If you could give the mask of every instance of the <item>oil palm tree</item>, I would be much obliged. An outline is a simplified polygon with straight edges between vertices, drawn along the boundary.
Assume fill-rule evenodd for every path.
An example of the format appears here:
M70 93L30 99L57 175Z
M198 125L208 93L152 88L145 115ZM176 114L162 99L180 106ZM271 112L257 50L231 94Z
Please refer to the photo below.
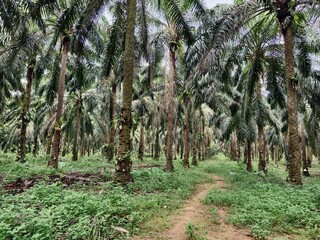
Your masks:
M106 143L106 152L108 160L112 161L114 157L115 148L116 118L116 107L117 87L121 82L123 78L123 74L121 65L123 64L123 52L125 42L123 40L125 37L125 14L124 10L123 2L119 1L114 5L113 23L110 27L110 32L109 36L105 36L106 40L105 48L102 65L102 73L101 71L102 78L106 80L107 87L109 88L109 104L107 112L108 114L108 123L109 127L107 132ZM102 33L105 29L101 29Z
M41 48L46 31L46 26L45 22L51 11L55 9L57 5L55 1L37 1L31 4L26 2L4 1L0 10L0 17L4 20L3 31L4 36L9 35L12 40L6 44L2 42L4 45L1 51L1 57L7 67L12 71L16 68L24 69L23 64L27 64L26 77L27 83L25 89L22 89L23 93L22 109L20 119L21 123L20 134L20 139L17 157L17 162L25 162L25 153L26 135L28 124L30 120L29 108L30 106L31 93L36 69L36 58L39 56ZM10 23L6 22L10 19ZM4 77L8 77L5 74ZM15 76L19 78L19 75Z
M187 23L183 11L180 4L176 1L161 1L160 8L164 14L166 19L166 22L157 21L163 26L162 32L158 35L160 40L165 41L168 51L169 66L168 83L168 111L167 132L166 155L166 160L167 158L165 169L168 171L173 171L174 169L172 161L173 157L173 144L174 122L174 106L175 86L177 54L178 49L184 39L187 44L189 44L193 41L193 37L191 32L190 27ZM201 10L202 6L196 1L190 1L194 3L197 2Z
M267 1L262 1L271 13L276 14L284 42L285 70L286 76L288 120L288 126L289 138L288 142L289 152L289 178L291 183L295 185L302 185L301 171L300 150L299 138L298 121L297 87L298 82L295 77L294 62L294 41L295 39L294 34L297 23L306 12L306 11L313 12L316 8L318 11L313 15L319 15L319 3L316 1L299 1L293 2L289 0L278 0L273 2Z
M131 140L130 136L131 130L131 110L132 102L134 69L134 46L135 36L134 38L136 11L136 0L129 0L127 8L126 30L125 39L124 66L124 73L123 86L122 99L121 114L120 125L119 140L118 153L117 157L116 162L115 172L112 179L116 182L124 184L133 181L131 173L131 167L132 163L131 158Z
M69 49L70 48L73 52L77 52L85 42L97 16L107 1L99 0L95 1L73 1L66 8L62 15L58 18L55 32L53 34L52 40L50 47L54 47L59 36L61 40L61 63L59 85L57 95L57 108L55 116L55 122L52 146L50 159L48 165L58 169L58 160L61 138L61 131L63 107L64 94L65 90L65 82ZM75 26L75 22L78 18L79 20ZM75 30L71 30L74 26ZM75 39L75 41L71 40Z
M223 53L218 46L226 37L238 36L236 34L248 22L252 22L252 19L259 18L259 21L264 21L272 15L274 20L279 23L282 36L284 40L284 48L286 76L286 80L288 119L289 145L289 163L290 161L289 173L290 183L299 185L302 184L301 178L299 154L300 150L297 120L297 104L296 95L297 81L295 80L293 54L293 30L299 25L295 23L301 21L303 14L309 11L314 16L318 16L318 12L313 9L319 9L319 4L315 1L298 1L293 3L290 1L280 1L247 1L237 6L229 11L229 15L225 15L216 22L211 29L213 34L204 34L200 36L193 48L188 54L193 60L187 61L193 64L198 62L197 67L191 68L193 71L202 72L206 69L205 73L209 71L208 66L212 66L214 63L219 63L219 59ZM210 71L219 71L218 64L211 68ZM311 17L307 20L314 19L318 19L315 17ZM229 44L226 41L224 45ZM257 23L254 27L259 26Z

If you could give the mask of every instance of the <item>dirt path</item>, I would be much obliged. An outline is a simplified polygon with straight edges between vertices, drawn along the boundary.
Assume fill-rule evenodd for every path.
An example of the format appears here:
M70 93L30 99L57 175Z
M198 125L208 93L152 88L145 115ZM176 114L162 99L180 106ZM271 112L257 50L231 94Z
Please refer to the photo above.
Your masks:
M186 227L189 223L198 228L197 233L209 240L242 240L255 239L250 236L250 232L245 229L239 229L232 225L226 223L226 212L224 208L218 208L217 212L218 216L215 222L210 210L210 207L202 203L202 201L209 191L214 188L223 189L226 187L223 179L217 176L213 176L215 183L209 183L198 185L196 191L191 199L188 200L181 209L180 213L177 215L169 217L170 226L172 227L159 235L151 238L141 238L137 237L133 240L188 240L186 232Z

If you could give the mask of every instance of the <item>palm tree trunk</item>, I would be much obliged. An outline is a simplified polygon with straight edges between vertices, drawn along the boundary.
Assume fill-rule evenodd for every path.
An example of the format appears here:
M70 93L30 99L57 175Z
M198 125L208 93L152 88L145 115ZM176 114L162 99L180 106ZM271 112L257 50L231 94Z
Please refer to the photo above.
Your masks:
M68 144L66 136L63 140L62 138L62 157L63 157L67 154L68 150Z
M132 161L131 160L131 145L132 141L130 136L132 121L131 115L132 99L133 90L134 66L134 35L135 29L136 7L136 0L129 0L127 9L126 32L125 44L124 63L124 74L123 85L122 100L121 117L120 124L121 126L119 134L119 139L118 154L116 163L115 172L113 176L113 181L124 184L134 181L131 174Z
M46 147L46 153L47 157L49 157L51 149L52 143L52 134L49 130L47 138L46 142L47 140Z
M244 155L243 163L246 164L247 163L248 155L248 153L247 144L248 146L247 141L245 138L244 142L244 146L243 147L244 151L243 155Z
M73 148L73 152L72 159L73 161L77 161L78 159L78 134L80 129L81 117L81 98L77 101L79 101L79 105L77 110L76 121L75 132Z
M280 146L276 145L274 147L274 157L276 166L278 167L279 157L279 147Z
M173 157L173 144L174 112L174 88L175 68L175 63L176 59L175 52L175 47L170 47L169 51L170 59L169 85L168 94L168 113L167 134L166 155L166 164L165 169L168 171L173 171L174 169L172 161Z
M148 149L147 152L149 157L153 158L154 154L154 142L152 140L152 130L149 126L149 129L145 129L146 136L145 141L146 139L145 148Z
M87 156L90 156L90 146L87 146Z
M25 147L26 141L26 136L27 128L29 121L28 113L29 113L30 102L32 86L32 83L34 75L35 60L34 59L29 62L29 63L27 71L27 76L26 74L27 82L26 89L24 95L21 116L21 126L20 139L18 152L16 161L22 163L26 162L25 161L25 155L26 151Z
M204 130L205 128L205 122L203 118L202 120L201 128L202 134L201 149L201 160L204 161L205 159L205 134Z
M196 137L195 124L193 124L192 142L192 165L196 166L198 165L197 158L197 154L196 141Z
M37 155L38 153L39 147L38 138L39 132L38 127L35 127L34 132L34 138L33 143L34 141L33 152L32 150L33 154L33 155Z
M301 123L301 140L302 156L303 168L302 172L304 176L310 176L309 172L308 171L307 157L306 150L305 132L303 120Z
M285 68L286 72L287 92L288 114L288 120L289 144L288 148L289 152L289 177L291 184L298 185L302 185L302 179L300 169L301 169L300 152L298 126L297 96L297 85L294 80L294 64L293 45L292 22L292 17L290 13L287 9L290 9L288 5L290 1L286 1L284 5L279 9L283 11L278 14L279 21L282 28L282 33L284 38L285 56Z
M209 158L211 153L210 154L211 150L211 140L209 134L207 135L206 148L206 157Z
M247 153L248 151L247 158L247 171L251 172L252 170L252 166L251 151L251 145L250 141L247 140Z
M237 142L237 161L239 162L241 159L241 143L239 139Z
M307 146L307 154L308 152L307 157L307 164L309 168L311 168L312 160L312 154L311 147L309 146Z
M140 135L139 144L138 155L138 159L141 161L143 161L144 149L145 148L144 143L144 119L142 115L140 118Z
M188 110L189 106L189 97L185 97L184 101L185 107L184 111L185 109L184 127L184 149L183 166L186 167L190 167L189 162L189 114Z
M0 118L2 116L4 108L4 104L5 102L3 97L4 97L3 89L0 85Z
M259 157L259 151L257 145L258 147L258 144L256 140L254 144L253 155L253 156L254 161L257 157L258 155Z
M174 157L174 160L177 160L177 156L179 156L179 153L183 153L180 151L184 148L182 147L180 147L181 139L182 138L178 138L178 141L177 139L175 146L176 144L176 153ZM180 158L183 159L183 154L182 154ZM176 136L176 134L173 135Z
M183 159L184 155L184 146L185 145L181 144L180 151L180 159Z
M198 145L197 143L198 147L197 149L198 155L198 160L201 161L202 157L201 152L202 154L201 149L201 140L202 142L201 137L200 135L202 134L199 134L198 141Z
M151 143L150 145L151 147L151 152L150 156L153 157L154 155L154 144Z
M47 132L45 134L47 135L46 139L46 143L45 147L46 151L46 155L48 162L50 159L50 154L52 143L53 131L50 126L47 130ZM49 123L51 120L54 116L54 110L51 110L49 113Z
M199 118L199 134L198 149L198 160L201 161L203 160L204 156L202 154L202 146L204 139L204 135L202 129L203 131L202 124L202 120L200 116Z
M115 143L114 144L115 138L115 133L116 125L115 127L116 109L116 99L117 87L115 83L113 83L112 86L110 98L110 121L110 127L107 140L108 147L107 150L107 155L108 161L112 161L114 157L114 153Z
M83 138L82 138L80 142L80 155L81 157L85 156L85 142Z
M259 171L264 171L262 172L267 173L267 171L265 159L265 154L264 137L264 129L262 125L259 125L258 128L258 132L259 150L259 162L258 167Z
M159 125L157 125L156 132L155 140L154 153L154 158L158 160L160 157L160 138L159 140L160 136L159 136L160 134Z
M237 136L235 132L234 131L231 135L231 157L233 161L236 161L237 159Z
M258 134L259 150L258 148L259 156L259 162L258 167L259 171L263 171L266 175L267 171L267 170L265 158L265 151L264 132L263 119L261 119L261 115L257 117ZM261 83L259 78L258 81L256 83L256 94L257 104L259 105L262 100L262 88ZM260 115L259 110L257 114ZM255 146L256 148L256 143Z
M28 146L28 153L31 153L31 141L29 140L27 144Z
M178 127L178 119L176 119L174 126L173 143L173 150L174 148L173 155L173 159L176 160L177 160L180 151L179 150L181 139L180 135L179 137L177 133ZM182 155L181 158L182 160Z
M265 162L267 166L269 162L269 147L264 138L265 148Z
M68 54L69 42L69 38L65 36L64 36L62 40L62 51L61 64L60 77L58 93L58 101L56 113L56 117L54 130L53 141L51 151L51 155L49 163L48 161L48 166L51 166L55 168L58 168L58 162L59 150L61 138L61 125L62 125L61 121L63 109L63 105L64 93L65 85L66 71Z

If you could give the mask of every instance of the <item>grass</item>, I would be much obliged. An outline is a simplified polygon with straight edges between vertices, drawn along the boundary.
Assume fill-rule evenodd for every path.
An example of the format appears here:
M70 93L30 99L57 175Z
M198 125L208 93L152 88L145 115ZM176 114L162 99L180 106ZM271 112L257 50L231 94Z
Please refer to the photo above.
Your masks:
M187 235L189 240L208 240L205 236L204 238L205 232L205 231L198 226L191 223L188 223L186 226L186 235Z
M60 183L50 184L46 182L39 182L34 187L23 193L14 195L6 193L0 186L0 240L13 239L108 239L126 239L135 234L147 234L155 229L159 232L168 227L167 216L178 210L183 200L189 197L192 193L196 184L210 181L208 173L223 176L227 184L227 189L210 191L204 202L213 206L211 212L214 224L218 222L217 207L222 206L229 208L228 221L236 225L248 227L257 239L262 239L270 236L274 239L279 236L294 235L303 239L318 240L320 235L320 178L314 175L320 172L320 164L314 164L312 171L312 177L304 179L304 187L292 187L285 182L287 175L282 164L281 168L269 167L268 177L255 172L247 173L244 165L233 162L223 155L217 155L213 160L201 162L199 166L184 170L180 161L175 161L175 173L169 173L157 168L133 170L133 175L135 182L124 187L105 182L98 185L83 185L79 183L68 188ZM41 156L35 158L28 154L28 162L24 165L15 163L15 155L0 153L1 173L2 184L21 178L26 178L37 175L46 176L51 174L71 172L103 173L108 180L112 173L113 163L109 163L102 157L98 155L84 158L76 162L70 161L68 156L62 159L59 171L48 167L45 157ZM197 226L189 224L186 229L189 238L201 239L203 235ZM150 159L146 159L146 163L160 163ZM136 164L141 162L134 159Z
M25 164L21 164L16 162L15 161L16 154L8 153L4 153L0 152L0 161L1 169L0 175L3 179L4 182L11 182L16 180L19 178L23 179L28 178L35 176L44 176L52 174L72 172L78 172L95 173L103 171L105 172L109 171L113 168L113 164L106 161L103 157L99 155L95 155L88 157L84 157L77 161L70 161L71 157L69 156L61 157L58 170L47 166L48 158L44 155L40 155L34 156L31 154L27 154L26 159L27 160Z
M256 172L250 173L246 172L244 165L233 162L222 155L216 157L216 163L205 170L209 173L213 173L224 177L229 186L227 190L211 190L204 201L210 205L228 207L230 212L229 221L236 225L249 227L253 235L258 239L262 239L273 234L294 234L306 239L312 239L316 240L320 239L320 180L319 176L315 176L305 179L305 183L303 187L295 187L288 185L285 181L287 174L282 166L280 169L270 166L268 176L265 176ZM316 169L320 170L318 165L315 164Z
M50 184L46 182L40 182L22 194L11 195L0 189L0 239L17 239L21 240L44 239L127 239L133 234L147 231L148 227L145 223L151 223L150 219L158 219L152 223L165 224L164 220L166 215L176 210L184 199L188 198L193 191L196 184L210 181L203 170L205 166L196 168L184 169L180 161L175 161L175 173L165 172L161 169L157 168L133 170L133 175L135 182L124 187L107 182L92 186L77 184L68 189L60 183ZM33 159L31 155L25 165L15 163L14 155L0 153L1 174L5 183L21 178L26 178L37 175L45 176L50 174L76 171L93 173L102 170L107 177L111 175L110 169L113 168L113 164L108 163L100 156L87 157L77 162L72 162L65 158L60 169L56 170L46 167L46 159L40 157ZM124 229L130 232L123 231L120 229ZM159 216L164 218L159 220Z

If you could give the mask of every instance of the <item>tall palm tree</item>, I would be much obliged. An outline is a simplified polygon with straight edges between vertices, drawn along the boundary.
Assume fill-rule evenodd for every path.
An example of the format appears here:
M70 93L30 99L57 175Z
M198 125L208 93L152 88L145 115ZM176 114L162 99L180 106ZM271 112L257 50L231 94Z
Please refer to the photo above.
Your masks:
M57 95L58 93L58 101L56 113L55 118L55 122L53 139L50 159L47 166L51 166L55 168L58 168L58 160L60 144L61 136L62 119L63 107L63 103L65 88L66 71L67 67L67 62L70 42L70 38L67 34L61 37L61 46L62 50L61 55L61 65L60 74L59 85Z
M298 117L297 92L298 88L298 83L295 77L294 62L294 28L295 27L294 17L304 13L306 11L310 11L319 10L316 14L319 18L319 12L320 4L316 1L300 1L292 2L289 0L277 0L272 3L268 1L263 1L266 6L272 11L276 13L280 28L284 41L285 71L286 75L287 93L288 126L289 140L288 139L289 161L289 178L291 183L295 185L302 185L301 168L301 159L299 138Z
M200 72L207 72L210 70L204 71L209 65L208 60L209 58L211 63L218 63L222 53L217 47L221 43L225 38L234 36L247 22L251 22L253 18L260 18L259 21L263 21L272 14L279 24L284 41L284 48L287 90L288 127L289 137L289 160L290 164L289 169L289 173L290 183L299 185L302 184L300 169L300 152L297 119L297 99L296 95L297 89L297 83L294 72L293 37L293 28L297 26L294 21L294 17L301 20L301 15L309 10L313 14L318 16L320 11L312 11L312 9L319 9L319 4L315 1L300 1L292 2L288 0L270 1L265 0L256 2L252 1L247 1L240 5L236 6L230 12L217 22L212 29L214 34L203 35L195 45L195 48L188 55L195 60L189 62L193 63L198 62L198 67L189 69L194 69ZM220 70L216 68L211 68L211 72ZM316 18L308 18L313 20ZM229 44L227 42L222 45ZM199 58L199 62L195 59ZM260 25L256 24L254 27Z
M19 146L17 157L17 162L21 162L21 163L25 162L25 151L26 137L27 127L30 120L28 117L29 110L31 99L30 101L31 96L32 84L34 76L35 60L36 59L31 59L28 65L27 76L26 75L27 82L26 89L24 95L22 110L21 115L21 130Z
M113 23L110 27L110 32L109 36L102 37L107 38L106 43L103 59L102 66L102 77L106 80L109 91L109 106L107 111L108 113L109 126L107 130L106 144L106 148L107 160L112 161L114 157L115 147L116 119L116 107L117 87L121 82L123 78L123 70L121 66L123 65L123 56L125 47L123 39L125 38L125 20L124 3L120 1L115 3L113 16L114 20ZM106 29L101 29L102 33Z
M130 135L131 131L131 112L132 100L133 88L134 66L134 51L135 43L134 33L135 29L136 7L136 0L129 0L127 7L126 33L125 38L124 68L123 90L122 95L122 101L121 114L120 125L119 140L118 153L117 157L116 162L115 172L113 176L113 180L118 183L125 184L133 181L131 173L131 167L132 163L131 158L131 139Z
M25 149L27 128L30 120L29 108L30 106L31 93L36 69L36 58L40 51L40 47L46 31L45 18L49 17L49 12L56 8L56 3L53 1L38 1L32 4L27 4L26 2L6 1L2 3L0 10L0 16L4 23L2 29L4 36L9 35L12 40L8 43L1 41L5 46L0 52L1 57L12 72L17 67L23 69L23 64L27 64L27 70L26 77L27 83L25 89L22 89L23 97L21 114L20 115L21 124L20 131L20 138L17 159L18 162L25 162ZM19 75L15 76L19 79ZM7 78L9 76L3 75Z
M184 151L183 164L185 167L189 167L189 116L190 100L189 96L185 96L183 100L184 100L184 110L185 114L184 123ZM194 165L196 165L195 163ZM194 144L195 146L195 143Z
M173 159L173 146L174 122L174 105L175 87L176 69L177 55L177 51L182 42L181 40L185 40L186 43L190 45L193 40L193 37L191 32L190 27L187 23L184 12L184 8L181 8L181 3L173 0L167 0L165 1L161 1L160 8L164 14L166 19L166 23L161 23L165 31L158 36L162 38L162 41L165 41L168 49L169 72L168 77L168 113L167 130L166 153L166 164L165 169L168 171L173 171L174 169L172 161ZM203 9L199 1L192 1L188 2L184 2L189 9L194 6L201 10Z
M169 171L173 171L174 167L172 162L173 156L172 145L173 147L174 113L174 86L176 70L176 54L178 41L179 41L175 25L174 27L174 23L171 29L169 24L169 29L170 35L169 42L171 42L169 46L169 75L168 79L169 83L168 90L168 112L167 133L166 156L167 161L166 162L166 170Z
M53 35L53 39L50 45L51 47L55 45L58 38L60 35L61 43L61 61L60 76L57 101L58 100L55 118L55 124L51 152L51 156L48 165L58 169L58 161L61 138L61 131L63 108L65 83L68 55L70 46L74 53L82 50L82 46L88 37L88 34L92 28L96 17L99 13L104 5L108 1L100 0L98 1L75 1L70 4L59 18L57 22L56 29ZM80 19L76 27L76 31L72 32L72 29L78 16ZM71 42L71 36L72 37L77 40Z
M287 87L288 114L289 150L289 177L292 184L298 185L302 185L302 181L300 169L301 169L300 152L299 140L298 121L297 94L297 83L294 78L295 74L294 69L293 34L292 23L293 25L293 17L291 11L290 1L281 1L279 0L274 3L277 8L277 15L281 30L284 39L284 43L285 67Z

